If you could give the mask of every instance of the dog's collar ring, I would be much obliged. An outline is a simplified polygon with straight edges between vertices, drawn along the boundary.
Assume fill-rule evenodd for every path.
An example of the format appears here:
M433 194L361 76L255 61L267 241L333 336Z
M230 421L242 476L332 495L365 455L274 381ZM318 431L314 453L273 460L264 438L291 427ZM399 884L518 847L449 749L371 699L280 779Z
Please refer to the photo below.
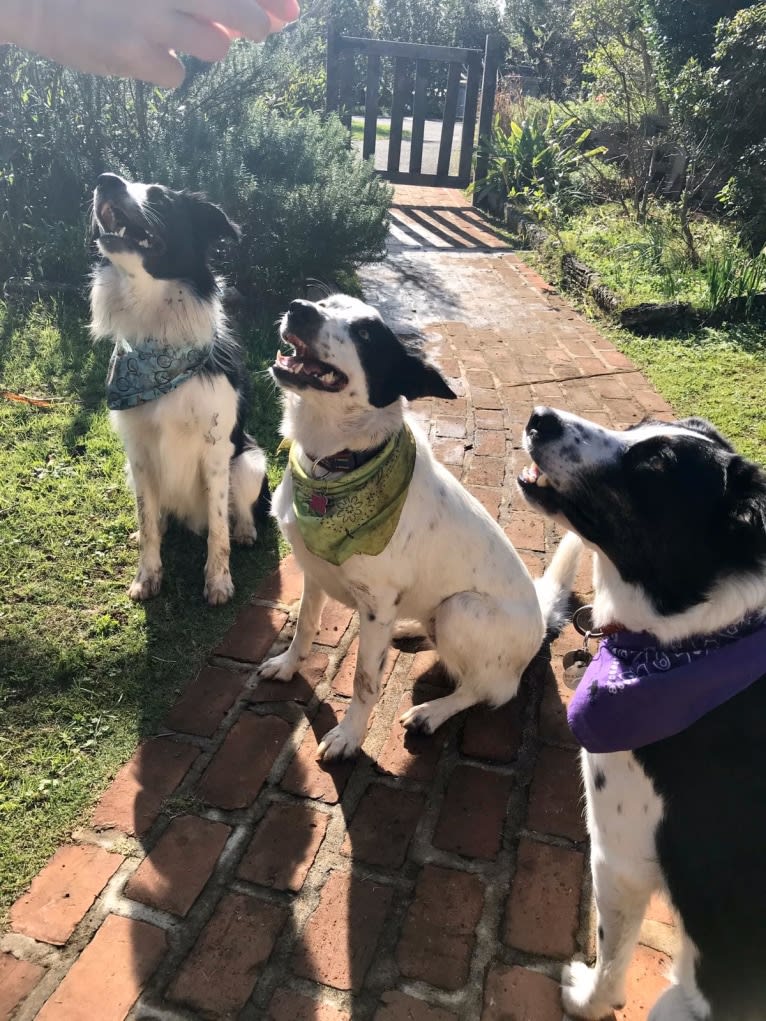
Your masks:
M590 639L599 639L605 636L607 630L595 628L593 624L592 613L593 608L592 604L587 604L577 608L573 614L572 623L575 629L580 635L584 637L586 645Z

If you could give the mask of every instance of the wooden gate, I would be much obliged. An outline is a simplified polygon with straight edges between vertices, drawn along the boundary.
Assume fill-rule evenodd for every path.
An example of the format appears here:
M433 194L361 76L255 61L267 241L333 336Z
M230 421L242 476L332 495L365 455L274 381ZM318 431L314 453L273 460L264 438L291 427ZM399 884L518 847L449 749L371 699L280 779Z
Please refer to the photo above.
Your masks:
M327 110L336 110L349 128L354 105L356 57L367 59L364 94L364 127L362 147L363 159L374 155L376 150L382 58L393 58L394 64L390 127L386 168L378 171L391 182L464 188L469 184L478 123L478 138L488 137L491 129L497 74L501 51L500 38L487 35L485 50L379 40L341 36L331 25L328 35L327 58ZM427 95L430 65L435 62L449 65L437 156L424 171L423 164ZM408 166L402 170L403 124L407 105L413 110ZM453 155L453 143L462 111L459 152ZM480 180L486 173L486 165L479 155L475 177Z

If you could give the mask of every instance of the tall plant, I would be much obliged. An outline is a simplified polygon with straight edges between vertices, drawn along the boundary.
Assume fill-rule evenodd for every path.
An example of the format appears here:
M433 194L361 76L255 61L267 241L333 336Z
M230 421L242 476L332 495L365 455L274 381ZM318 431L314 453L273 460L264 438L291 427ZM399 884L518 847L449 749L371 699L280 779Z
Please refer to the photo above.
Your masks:
M496 195L530 212L539 219L556 218L571 210L582 196L575 174L584 163L605 152L601 146L585 150L584 145L590 134L588 127L576 134L576 118L557 119L555 106L551 104L547 111L538 110L529 118L519 123L512 119L506 129L496 117L491 138L479 148L487 158L488 173L483 180L475 182L472 188L480 202Z

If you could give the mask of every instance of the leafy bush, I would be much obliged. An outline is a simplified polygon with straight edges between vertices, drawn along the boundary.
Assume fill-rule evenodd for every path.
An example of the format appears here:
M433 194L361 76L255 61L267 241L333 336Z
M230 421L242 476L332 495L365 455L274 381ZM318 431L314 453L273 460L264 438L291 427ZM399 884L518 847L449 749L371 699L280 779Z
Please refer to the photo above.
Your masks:
M754 306L754 299L766 290L766 256L760 255L744 260L738 252L726 251L721 255L709 255L705 263L704 270L708 288L709 305L711 309L725 308L730 302L744 298L747 316L751 313Z
M244 226L245 237L239 254L233 253L235 283L262 296L310 276L326 276L382 254L391 192L349 151L346 133L338 121L288 107L281 84L289 77L294 98L314 92L316 82L309 78L300 83L294 73L296 56L286 44L272 52L243 44L234 47L227 61L210 69L192 61L184 87L171 94L138 83L97 79L70 73L7 47L0 60L0 281L15 276L79 283L91 262L86 238L90 196L96 176L109 169L133 178L204 189Z
M491 139L480 148L488 160L488 175L472 187L480 202L492 197L510 201L519 208L529 211L539 219L561 216L575 208L583 197L577 172L585 162L605 151L600 147L585 151L583 145L590 133L590 129L581 130L573 139L576 118L557 120L555 105L551 104L546 112L538 109L531 117L519 123L511 119L507 131L496 117Z
M718 26L712 96L705 112L722 149L723 161L731 176L727 197L732 209L742 220L746 237L754 250L759 250L766 242L766 62L762 59L766 45L766 3L759 3L737 13L732 19L723 21Z

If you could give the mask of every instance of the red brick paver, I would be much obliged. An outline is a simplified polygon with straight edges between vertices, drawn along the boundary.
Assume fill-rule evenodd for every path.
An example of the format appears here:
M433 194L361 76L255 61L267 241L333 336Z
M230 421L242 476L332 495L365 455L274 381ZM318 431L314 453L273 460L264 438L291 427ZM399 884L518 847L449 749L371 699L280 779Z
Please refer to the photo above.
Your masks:
M87 1018L97 1018L101 1021L122 1021L157 967L166 949L166 935L162 930L145 922L110 915L102 924L92 941L87 945L62 982L37 1015L38 1021L83 1021Z
M349 609L329 600L311 653L290 683L258 681L256 664L291 635L303 580L292 556L270 574L165 718L163 735L143 743L96 804L89 828L57 853L10 912L6 944L0 944L0 1021L116 1021L163 1016L285 1021L561 1021L558 970L570 954L594 954L593 913L586 882L587 851L576 744L566 723L566 705L573 693L562 658L582 643L571 627L526 670L517 698L496 711L474 706L430 736L406 733L397 720L407 708L450 691L450 681L429 644L403 643L388 655L381 698L358 760L325 767L315 761L319 741L345 714L352 694L359 622ZM484 227L482 218L459 193L441 189L401 188L390 259L362 273L366 294L393 319L439 338L439 358L458 399L418 401L412 408L448 470L495 516L532 573L538 577L558 542L559 532L519 501L514 481L526 458L519 448L522 427L536 403L552 403L614 427L671 410L631 363ZM617 1021L643 1021L663 987L676 934L673 912L657 897L649 907L629 976L629 1001ZM587 563L577 578L577 594L586 598L591 584Z
M122 855L111 854L96 846L79 846L61 847L33 882L29 891L16 902L11 911L11 923L14 930L44 942L61 945L65 944L100 892L123 861Z

